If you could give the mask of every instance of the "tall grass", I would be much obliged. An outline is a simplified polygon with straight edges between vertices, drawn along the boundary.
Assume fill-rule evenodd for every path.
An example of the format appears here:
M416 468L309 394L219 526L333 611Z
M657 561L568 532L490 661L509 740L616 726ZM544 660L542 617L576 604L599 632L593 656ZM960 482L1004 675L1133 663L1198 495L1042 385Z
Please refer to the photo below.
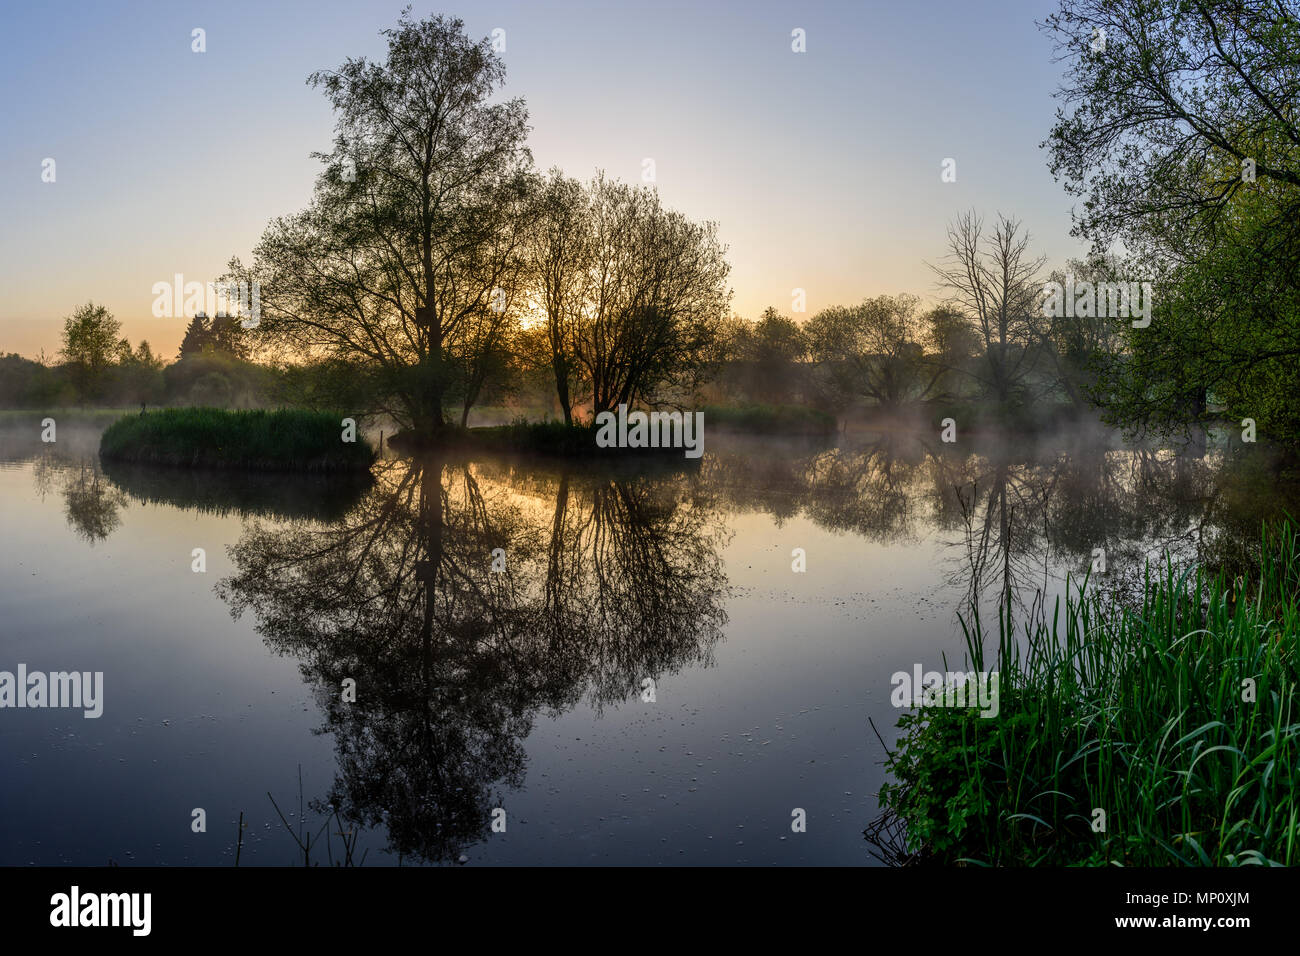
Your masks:
M1140 605L1118 607L1083 582L1048 614L1040 609L1017 631L1000 610L995 660L985 660L985 629L976 612L963 624L971 666L1000 673L1000 714L982 719L975 710L927 708L903 716L899 749L890 756L895 781L882 788L881 801L890 823L914 860L995 865L1224 865L1300 863L1300 696L1297 691L1300 632L1300 531L1288 521L1264 528L1260 563L1252 578L1233 581L1167 565L1146 576Z
M101 437L100 453L105 459L164 465L259 470L364 471L375 459L375 451L358 436L355 442L343 442L342 413L295 410L228 411L212 408L177 408L124 417L108 427Z

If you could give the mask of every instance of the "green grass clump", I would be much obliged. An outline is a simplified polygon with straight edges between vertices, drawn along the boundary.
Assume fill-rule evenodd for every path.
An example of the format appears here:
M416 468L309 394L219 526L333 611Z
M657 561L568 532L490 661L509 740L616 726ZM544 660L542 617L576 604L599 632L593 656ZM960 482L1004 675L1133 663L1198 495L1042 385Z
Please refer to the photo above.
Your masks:
M121 418L106 429L101 438L100 455L106 459L138 463L203 468L222 468L267 471L288 470L318 472L366 471L375 459L375 452L359 435L355 442L343 442L342 413L296 410L229 411L212 408L182 408L162 410Z
M602 449L596 443L596 428L579 424L567 425L563 422L554 420L535 422L518 420L506 425L470 428L463 433L463 442L475 448L540 455L553 455L567 457L582 457L599 455L608 451L624 452L628 449Z
M731 431L786 435L821 435L833 433L836 429L836 420L834 416L825 412L804 406L790 405L749 404L741 406L725 406L711 405L703 408L705 428L711 427Z
M880 800L891 831L905 844L891 849L895 857L946 864L1019 865L1224 865L1300 863L1300 671L1300 531L1289 521L1265 527L1258 567L1250 579L1208 578L1198 569L1147 574L1140 606L1118 607L1082 585L1049 618L1041 611L1029 620L1019 641L1004 611L1000 611L997 658L989 669L1000 672L1000 715L982 719L976 709L921 708L900 718L901 740L889 763L895 780L881 788ZM977 613L964 625L971 668L984 671L984 632ZM1105 812L1105 830L1094 829L1097 808Z

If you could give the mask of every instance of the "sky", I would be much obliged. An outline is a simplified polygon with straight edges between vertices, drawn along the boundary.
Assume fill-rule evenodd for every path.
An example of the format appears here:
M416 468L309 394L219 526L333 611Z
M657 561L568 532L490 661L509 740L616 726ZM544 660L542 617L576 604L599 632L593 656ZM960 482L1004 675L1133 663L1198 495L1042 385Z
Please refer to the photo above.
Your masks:
M1052 41L1035 26L1055 8L1053 0L858 2L491 2L412 3L414 15L458 15L475 39L504 30L505 95L523 97L529 108L534 163L586 179L597 171L638 183L650 159L662 201L695 219L716 221L732 267L733 312L754 319L768 304L802 321L826 306L903 292L939 299L931 264L942 260L947 222L966 209L1021 218L1050 269L1084 252L1070 233L1071 197L1052 179L1041 144L1053 122L1062 65L1053 61ZM396 25L404 1L84 2L6 3L0 28L0 353L56 354L64 318L87 300L105 305L121 322L124 334L170 357L178 347L187 319L152 316L155 282L216 280L232 255L247 259L268 221L306 206L320 165L309 154L330 149L334 121L324 95L304 82L313 70L337 68L348 56L384 57L382 29ZM955 159L956 182L942 182L943 161ZM806 52L791 50L795 29L804 30ZM203 29L206 52L192 51L194 29ZM795 312L794 289L804 289L806 313Z

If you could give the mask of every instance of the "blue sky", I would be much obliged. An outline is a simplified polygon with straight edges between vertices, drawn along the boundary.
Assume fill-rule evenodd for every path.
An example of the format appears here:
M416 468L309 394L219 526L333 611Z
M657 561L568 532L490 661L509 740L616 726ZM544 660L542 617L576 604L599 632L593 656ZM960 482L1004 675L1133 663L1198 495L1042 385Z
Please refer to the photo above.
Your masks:
M1049 175L1041 144L1051 126L1061 68L1036 24L1054 9L1050 0L997 2L651 3L451 2L413 4L415 14L460 15L472 37L505 30L508 93L528 102L535 161L586 179L599 167L618 178L640 180L643 158L653 158L661 198L694 218L718 220L733 268L734 310L753 318L769 303L789 314L793 287L806 289L808 311L885 292L937 296L926 262L943 256L945 223L966 208L1020 216L1052 266L1083 250L1069 235L1071 200ZM396 24L402 2L174 2L8 4L0 18L3 141L0 145L0 288L0 352L55 352L63 316L88 299L108 305L133 341L144 337L169 355L179 343L185 320L153 318L151 285L181 272L187 280L210 281L233 254L246 258L269 219L304 207L318 166L308 153L329 148L333 121L323 95L304 83L310 71L336 67L349 55L383 56L381 29ZM791 52L791 30L806 30L807 53ZM957 182L941 183L941 162L957 160ZM191 30L205 29L207 52L191 52ZM42 159L56 160L56 182L41 182Z

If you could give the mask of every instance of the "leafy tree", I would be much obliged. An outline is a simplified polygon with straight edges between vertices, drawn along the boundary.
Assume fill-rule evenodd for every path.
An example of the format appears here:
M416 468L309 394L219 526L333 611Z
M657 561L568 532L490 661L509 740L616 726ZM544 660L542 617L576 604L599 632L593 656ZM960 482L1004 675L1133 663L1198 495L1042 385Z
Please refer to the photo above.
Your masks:
M782 315L773 307L767 307L757 322L738 321L730 330L729 354L732 361L740 364L742 370L742 389L750 398L770 402L789 402L802 390L808 344L803 328L788 317Z
M187 356L201 354L210 343L210 333L204 313L197 313L190 321L182 340L177 359L182 359Z
M1115 239L1155 238L1164 243L1182 234L1182 244L1193 249L1208 237L1235 197L1253 186L1243 174L1246 161L1257 180L1300 188L1300 114L1296 112L1297 65L1300 61L1300 22L1290 4L1267 0L1061 0L1060 9L1043 24L1070 66L1058 95L1064 104L1047 141L1052 171L1075 194L1086 200L1077 217L1076 232L1106 247ZM1293 219L1285 233L1300 228Z
M578 181L564 176L558 169L552 169L540 190L535 226L530 235L527 259L533 296L538 309L545 317L545 343L548 359L553 371L556 395L565 423L572 424L572 407L581 388L574 338L584 310L590 279L591 239L588 216L588 194Z
M218 314L212 318L208 331L206 344L216 351L222 352L240 359L248 359L250 350L239 317L228 314Z
M1149 329L1117 328L1120 344L1103 369L1097 392L1113 422L1163 432L1223 416L1257 418L1259 428L1300 445L1300 414L1294 406L1300 350L1300 92L1300 23L1291 4L1262 0L1188 3L1181 0L1065 0L1044 25L1070 66L1058 95L1063 104L1047 143L1053 174L1083 200L1074 229L1103 255L1118 241L1130 253L1131 267L1155 279L1155 313ZM1104 47L1089 39L1105 35Z
M896 296L884 295L865 300L857 306L835 306L821 311L808 322L806 332L810 352L823 385L837 407L844 407L857 398L865 398L884 408L895 409L910 401L926 397L932 389L936 376L925 374L920 325L917 316L919 301L915 296L903 294Z
M589 388L594 413L637 402L660 403L672 392L693 391L711 371L731 293L725 282L729 271L714 223L694 223L680 213L663 208L655 190L611 181L600 175L589 185L587 226L590 230L583 305L572 339L573 356Z
M103 386L107 370L119 356L119 341L120 324L105 307L88 302L65 319L61 355L70 368L79 399L83 402L98 396Z
M963 378L972 374L972 365L980 352L980 337L967 316L954 307L941 304L928 311L922 318L923 331L921 340L927 351L927 363L936 370L935 395L955 396L961 389Z
M1089 405L1096 396L1102 371L1117 353L1123 340L1123 326L1131 321L1128 317L1112 317L1098 315L1063 317L1044 323L1044 351L1054 366L1056 382L1071 402L1078 407ZM1069 260L1066 271L1054 270L1049 279L1064 286L1067 281L1091 283L1095 289L1102 283L1124 283L1128 268L1115 257L1094 255L1085 260Z
M149 404L160 400L164 391L163 361L154 355L148 341L141 341L136 350L132 351L128 342L124 338L119 345L120 358L117 366L113 371L112 398L118 402Z
M465 325L478 318L515 274L529 212L531 158L526 147L527 115L522 100L490 101L504 78L504 65L488 40L470 41L459 19L412 20L407 8L395 29L384 31L389 49L383 62L349 58L338 70L313 73L308 82L324 90L336 114L336 137L307 210L272 222L260 240L250 269L234 260L228 280L261 282L261 314L257 340L267 349L297 356L360 360L378 367L392 414L422 430L435 431L443 425L443 403L452 379L447 350Z
M1101 363L1096 392L1109 420L1134 430L1169 434L1226 419L1234 424L1247 417L1256 421L1258 431L1291 446L1300 445L1300 361L1300 287L1294 280L1294 268L1260 268L1259 249L1272 241L1273 211L1268 198L1244 194L1236 200L1231 220L1218 227L1220 239L1206 247L1199 260L1170 269L1161 285L1150 329L1134 329L1120 325L1113 334L1123 344Z
M39 360L27 359L14 352L0 357L0 407L10 408L59 407L76 398L70 384L61 373L61 369L51 368L43 354Z

